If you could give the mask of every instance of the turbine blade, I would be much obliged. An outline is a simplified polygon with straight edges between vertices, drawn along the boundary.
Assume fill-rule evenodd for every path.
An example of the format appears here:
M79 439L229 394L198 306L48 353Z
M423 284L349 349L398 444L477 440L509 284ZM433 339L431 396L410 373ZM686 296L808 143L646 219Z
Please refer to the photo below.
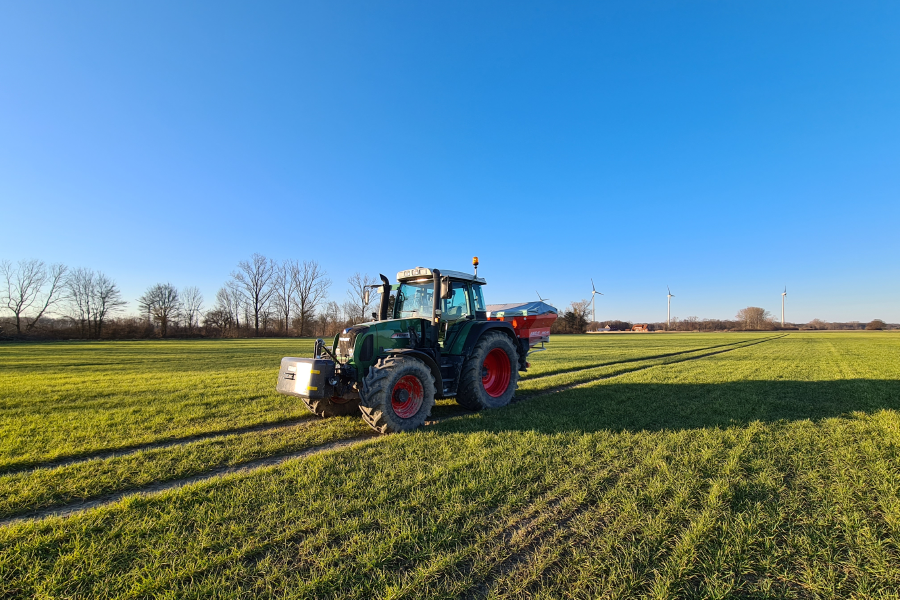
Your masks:
M592 289L593 290L596 292L595 286L593 281L591 277Z

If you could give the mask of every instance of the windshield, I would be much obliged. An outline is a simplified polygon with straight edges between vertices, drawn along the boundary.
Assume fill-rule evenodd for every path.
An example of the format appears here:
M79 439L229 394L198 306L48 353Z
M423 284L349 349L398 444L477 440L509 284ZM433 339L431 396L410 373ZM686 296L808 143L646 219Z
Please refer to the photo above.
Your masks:
M432 318L433 281L414 283L401 283L396 296L394 318ZM453 321L463 319L472 314L468 301L467 284L460 282L451 282L451 298L442 300L441 304L443 321Z
M395 318L431 318L432 310L433 286L433 282L429 281L427 282L411 283L401 283L396 296L395 305Z

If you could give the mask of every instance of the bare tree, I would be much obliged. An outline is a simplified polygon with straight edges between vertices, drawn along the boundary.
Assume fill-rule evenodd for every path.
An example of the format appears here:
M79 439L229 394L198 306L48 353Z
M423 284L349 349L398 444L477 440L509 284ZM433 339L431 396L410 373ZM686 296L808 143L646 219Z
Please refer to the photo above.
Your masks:
M244 302L238 285L233 280L227 282L223 287L219 289L216 295L216 302L212 310L207 315L208 321L221 330L223 336L229 331L239 330L241 326L241 318Z
M350 316L353 323L360 323L370 320L370 314L376 295L373 293L370 294L369 302L366 302L366 288L376 283L376 279L366 274L361 274L356 271L347 281L351 288L347 292L349 300L348 308L352 307Z
M69 305L69 316L80 325L83 337L100 337L102 333L102 327L110 314L119 310L126 304L122 298L121 293L114 282L104 274L87 269L81 268L73 270L65 281L66 298Z
M0 298L8 309L14 314L17 333L22 334L23 319L26 331L32 330L44 314L61 299L67 267L57 263L48 267L41 261L33 259L20 261L15 267L8 261L0 262L0 273L5 283L5 289L0 290ZM36 309L38 313L29 320L26 313Z
M82 268L73 270L68 278L66 284L70 318L80 326L82 337L89 337L93 304L92 301L95 275L93 271Z
M102 332L102 328L107 318L112 313L118 311L127 304L122 298L121 293L117 286L112 280L102 273L97 273L95 280L94 293L94 298L93 323L96 337L100 339Z
M772 324L771 321L772 317L770 312L760 307L747 307L739 311L736 316L737 320L743 323L745 329L757 330L762 329L770 329Z
M320 335L324 337L331 337L336 334L339 328L339 324L342 323L342 308L334 301L329 301L324 304L323 308L317 315L315 319L315 335Z
M560 317L553 325L552 330L558 333L584 333L588 326L588 321L587 316L590 305L590 300L582 300L580 301L573 301Z
M291 272L296 281L296 290L295 309L298 317L295 321L299 320L299 333L301 337L306 335L308 323L315 314L317 308L325 298L331 282L327 277L325 272L316 261L304 261L295 265L296 269Z
M169 283L152 285L138 300L138 306L153 320L159 323L162 337L166 337L170 321L176 319L181 307L181 303L177 289Z
M222 311L228 315L228 318L223 320L225 329L239 329L241 325L242 301L242 297L237 284L233 281L229 281L216 293L216 303L214 309Z
M204 325L207 329L207 333L213 333L213 330L218 330L219 335L223 335L233 326L233 318L230 312L221 308L217 304L214 308L206 313L204 317Z
M828 329L828 323L818 318L815 318L806 325L810 328L818 330L823 330Z
M189 333L192 333L195 325L199 328L200 319L203 303L203 297L198 287L192 286L184 289L182 296L182 307L187 327Z
M286 331L289 326L293 306L296 301L298 278L293 275L301 270L297 260L285 260L276 264L274 269L273 290L273 299L274 309L282 323L282 331Z
M274 275L274 263L258 253L254 253L250 261L241 261L238 265L238 270L232 273L233 280L238 283L254 321L255 333L259 335L260 320L275 289L271 286Z

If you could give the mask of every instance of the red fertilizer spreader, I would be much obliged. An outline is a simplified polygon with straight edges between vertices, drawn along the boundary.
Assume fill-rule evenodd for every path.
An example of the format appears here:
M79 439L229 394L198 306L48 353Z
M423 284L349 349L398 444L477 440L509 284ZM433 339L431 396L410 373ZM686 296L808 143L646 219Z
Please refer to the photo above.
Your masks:
M544 302L536 301L534 302L490 305L486 306L488 320L493 320L510 322L517 335L520 339L527 339L529 348L533 351L542 350L543 346L539 349L533 347L549 341L550 331L552 324L558 317L557 309Z

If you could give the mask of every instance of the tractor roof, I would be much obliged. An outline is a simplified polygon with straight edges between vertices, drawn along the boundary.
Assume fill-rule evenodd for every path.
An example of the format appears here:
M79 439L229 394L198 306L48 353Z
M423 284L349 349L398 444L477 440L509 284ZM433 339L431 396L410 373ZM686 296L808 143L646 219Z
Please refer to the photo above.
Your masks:
M414 267L416 268L403 271L397 272L397 280L401 281L424 280L433 278L433 273L432 269L421 267ZM454 279L473 282L480 284L486 284L485 280L474 275L457 271L439 269L441 275Z

